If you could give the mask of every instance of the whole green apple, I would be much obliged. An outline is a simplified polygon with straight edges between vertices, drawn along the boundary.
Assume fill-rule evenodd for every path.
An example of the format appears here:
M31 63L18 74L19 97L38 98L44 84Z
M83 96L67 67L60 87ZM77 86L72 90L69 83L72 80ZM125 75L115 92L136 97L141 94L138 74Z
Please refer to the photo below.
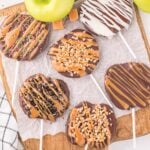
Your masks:
M28 11L30 15L34 17L35 19L46 22L52 22L60 20L63 18L69 13L73 6L74 2L74 0L25 0L25 4Z
M142 10L146 12L150 12L150 0L134 0L135 4Z

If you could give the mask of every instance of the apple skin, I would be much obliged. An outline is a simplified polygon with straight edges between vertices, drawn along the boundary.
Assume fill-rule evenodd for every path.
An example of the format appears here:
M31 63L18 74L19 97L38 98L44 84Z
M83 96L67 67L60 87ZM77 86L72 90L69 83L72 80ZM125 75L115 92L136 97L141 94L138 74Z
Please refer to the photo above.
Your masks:
M28 10L29 14L35 18L35 19L45 22L52 22L60 20L64 18L71 10L73 6L74 2L74 0L25 0L26 9Z
M146 12L150 12L150 0L134 0L135 4L142 10Z

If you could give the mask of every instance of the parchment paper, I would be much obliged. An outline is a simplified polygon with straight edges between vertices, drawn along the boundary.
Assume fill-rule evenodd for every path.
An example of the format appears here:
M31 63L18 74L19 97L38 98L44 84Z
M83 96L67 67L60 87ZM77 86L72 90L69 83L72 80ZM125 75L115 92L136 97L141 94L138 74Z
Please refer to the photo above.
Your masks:
M81 101L86 100L90 101L92 103L107 103L103 97L94 84L91 79L90 76L86 76L79 79L73 79L67 78L61 75L55 71L52 67L50 63L50 59L46 55L49 49L48 47L46 50L39 55L33 60L28 62L20 62L19 75L17 86L17 89L15 97L14 109L16 113L17 117L19 131L22 139L24 141L30 138L40 138L40 119L29 119L24 113L21 108L19 104L18 97L18 91L21 85L25 79L34 74L38 73L42 73L49 76L53 78L58 78L63 80L67 83L70 90L70 107L65 113L63 117L58 119L54 124L49 121L44 121L44 130L43 135L48 134L53 135L60 132L65 132L65 126L67 117L70 109ZM105 93L104 84L104 76L107 68L114 64L126 62L130 61L134 61L131 55L128 51L124 44L121 40L119 36L116 35L113 39L106 39L102 37L96 37L100 50L101 58L96 70L93 73L93 74ZM150 66L147 53L139 28L135 19L132 24L128 31L123 31L122 33L134 51L137 57L139 62L142 62ZM7 79L11 92L13 88L15 71L16 61L7 58L3 55L3 63L7 77ZM80 22L70 23L70 21L66 22L65 30L57 31L53 31L50 39L49 44L51 45L70 31L77 28L83 28ZM120 116L124 114L131 112L132 111L124 111L117 109L115 106L114 109L116 116Z

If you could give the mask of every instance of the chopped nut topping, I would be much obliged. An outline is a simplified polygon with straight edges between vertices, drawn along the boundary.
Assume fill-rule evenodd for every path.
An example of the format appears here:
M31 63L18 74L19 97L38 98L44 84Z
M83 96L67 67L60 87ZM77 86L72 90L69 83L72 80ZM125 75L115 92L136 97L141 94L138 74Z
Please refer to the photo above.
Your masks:
M50 48L49 55L51 56L52 60L52 64L57 71L61 73L69 73L68 77L69 76L76 76L80 77L90 73L94 70L99 60L99 55L98 46L96 42L92 36L90 34L83 30L74 30L59 41Z
M69 138L74 139L74 143L79 144L77 145L84 146L87 142L88 144L88 145L93 147L102 148L109 144L111 139L112 133L112 129L114 113L109 110L109 106L105 105L93 105L89 103L86 102L72 109L72 110L70 114L68 125L68 134ZM79 142L79 139L83 139L81 140ZM111 117L111 121L110 119Z

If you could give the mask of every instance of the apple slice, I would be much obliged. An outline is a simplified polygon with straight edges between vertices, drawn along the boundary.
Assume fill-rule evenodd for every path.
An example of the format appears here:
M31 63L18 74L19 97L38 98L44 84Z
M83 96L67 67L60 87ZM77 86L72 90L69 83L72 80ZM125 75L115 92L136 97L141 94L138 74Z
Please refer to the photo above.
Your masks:
M68 15L72 8L74 3L74 0L25 0L25 4L28 11L30 15L34 17L35 19L46 22L52 22L57 21L62 19L67 15Z

